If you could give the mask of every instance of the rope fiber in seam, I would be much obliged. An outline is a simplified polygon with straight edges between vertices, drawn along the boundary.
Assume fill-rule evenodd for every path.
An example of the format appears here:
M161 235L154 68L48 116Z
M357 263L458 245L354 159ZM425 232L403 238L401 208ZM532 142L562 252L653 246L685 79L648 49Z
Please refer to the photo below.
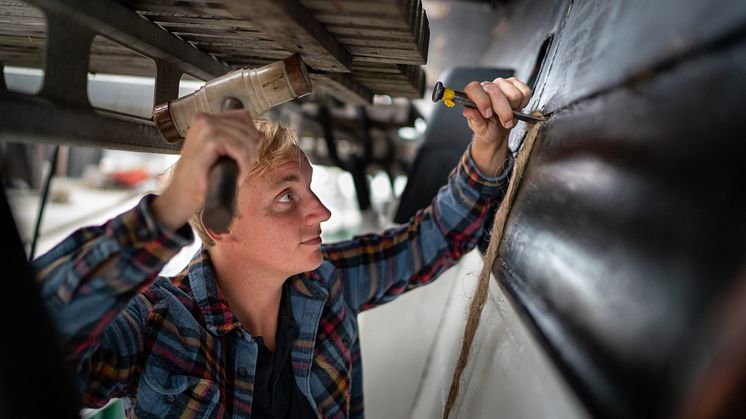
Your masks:
M443 414L443 419L448 419L459 394L460 382L464 370L469 360L470 351L487 297L492 268L497 258L498 250L515 195L519 187L523 174L531 155L541 127L543 123L536 123L529 130L517 157L507 191L497 211L491 231L491 238L484 259L484 263L478 279L477 287L469 308L468 317L464 332L463 342L454 372L451 385ZM533 112L533 116L541 116L540 112Z

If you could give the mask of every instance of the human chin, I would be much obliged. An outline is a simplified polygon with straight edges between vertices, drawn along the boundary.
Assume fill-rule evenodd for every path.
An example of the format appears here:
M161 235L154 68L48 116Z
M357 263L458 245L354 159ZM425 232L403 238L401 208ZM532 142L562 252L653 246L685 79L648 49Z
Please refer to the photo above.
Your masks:
M315 270L323 263L323 255L319 247L313 248L309 246L301 245L293 254L293 260L296 262L292 264L291 269L294 271L289 274L294 275Z
M312 255L309 256L308 261L308 266L309 268L305 271L311 271L316 269L322 264L323 260L323 255L320 249L321 248L316 248Z

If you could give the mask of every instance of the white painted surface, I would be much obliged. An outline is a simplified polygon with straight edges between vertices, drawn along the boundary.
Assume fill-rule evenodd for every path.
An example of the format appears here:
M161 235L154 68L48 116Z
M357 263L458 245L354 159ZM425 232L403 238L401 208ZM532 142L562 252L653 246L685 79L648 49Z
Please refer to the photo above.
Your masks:
M482 263L480 254L472 252L433 284L406 294L394 302L361 315L361 341L365 374L366 415L369 419L398 418L425 419L441 417L461 343L468 307ZM491 284L489 296L473 346L471 357L463 378L461 396L450 418L587 418L587 414L525 326L494 280Z
M364 367L364 386L366 418L408 418L423 378L431 346L447 313L446 307L449 302L449 297L459 285L457 281L456 269L451 269L433 283L406 293L395 301L365 312L359 316L361 345Z

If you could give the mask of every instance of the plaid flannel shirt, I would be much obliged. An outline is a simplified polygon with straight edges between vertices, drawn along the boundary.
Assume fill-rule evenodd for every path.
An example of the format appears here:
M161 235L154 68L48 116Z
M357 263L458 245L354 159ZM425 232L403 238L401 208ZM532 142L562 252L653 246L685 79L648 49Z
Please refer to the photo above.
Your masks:
M194 239L188 225L173 233L158 224L149 212L150 195L133 209L100 226L80 229L35 262L44 298L60 332L87 406L100 407L114 396L128 400L130 417L251 417L253 382L258 346L232 313L217 286L207 251L199 251L185 270L174 278L157 277L166 262ZM317 270L289 278L292 310L300 332L290 352L297 385L321 418L363 418L362 369L358 336L357 313L391 300L407 290L429 283L475 246L484 233L484 223L488 213L502 198L510 167L499 178L486 178L478 172L468 150L430 206L418 212L409 223L380 233L360 236L347 241L323 246L324 262Z

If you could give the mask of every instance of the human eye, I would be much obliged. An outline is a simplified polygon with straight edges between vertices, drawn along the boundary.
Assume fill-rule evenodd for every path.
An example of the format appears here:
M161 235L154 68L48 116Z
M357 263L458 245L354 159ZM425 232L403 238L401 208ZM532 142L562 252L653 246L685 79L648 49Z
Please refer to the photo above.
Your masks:
M289 191L283 191L278 197L277 201L283 203L289 203L293 201L293 197L291 192Z

